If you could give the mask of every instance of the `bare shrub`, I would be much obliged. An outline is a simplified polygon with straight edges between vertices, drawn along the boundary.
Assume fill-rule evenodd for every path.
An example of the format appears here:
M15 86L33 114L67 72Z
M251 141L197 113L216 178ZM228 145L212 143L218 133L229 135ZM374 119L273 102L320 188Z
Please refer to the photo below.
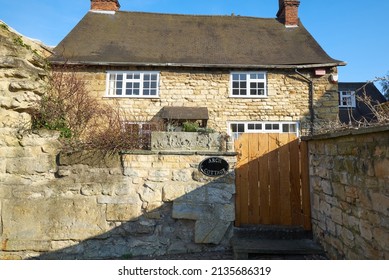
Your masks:
M348 112L350 122L346 124L347 123L342 123L339 119L335 121L328 121L322 120L314 124L314 128L315 134L322 134L349 129L355 129L365 127L385 125L389 124L389 103L379 103L371 98L367 93L366 88L368 84L373 83L379 81L388 81L389 76L381 78L376 78L375 80L368 82L362 87L356 91L362 90L362 96L356 96L356 100L366 106L369 110L371 112L368 117L364 117L358 120L353 116L351 108Z
M150 145L150 132L142 133L144 131L129 130L125 125L129 120L133 120L133 117L128 115L120 106L119 102L114 102L110 104L100 101L89 93L87 86L87 82L81 79L77 72L77 68L66 65L55 69L48 75L47 88L46 93L42 98L38 107L39 108L33 115L33 128L43 128L60 131L61 140L63 144L63 150L68 151L74 151L82 149L98 149L110 153L114 153L121 150L148 149ZM156 130L158 126L150 124L150 129Z

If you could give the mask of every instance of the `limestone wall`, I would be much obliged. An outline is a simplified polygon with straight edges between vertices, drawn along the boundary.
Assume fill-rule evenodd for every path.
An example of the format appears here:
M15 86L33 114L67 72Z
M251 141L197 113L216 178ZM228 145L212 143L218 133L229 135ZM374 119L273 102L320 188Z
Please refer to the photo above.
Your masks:
M230 164L231 169L229 174L216 179L204 176L198 169L198 164L209 155L185 154L128 154L112 157L88 153L78 153L70 155L61 155L58 160L59 165L55 176L44 182L32 182L26 179L18 184L2 184L0 189L1 229L1 244L0 259L36 258L43 259L98 259L135 257L141 255L155 255L220 250L228 248L234 219L234 196L235 190L233 169L235 164L235 155L223 155ZM23 177L20 170L11 170L21 181Z
M331 257L335 259L389 259L389 127L385 127L345 132L309 141L311 186L312 190L312 218L314 235L322 244Z
M292 70L269 70L267 78L268 90L268 97L259 99L245 98L229 98L230 76L229 70L191 69L157 68L125 68L115 69L102 67L98 68L89 67L85 69L78 69L80 77L88 82L90 91L97 97L105 99L103 101L119 104L128 111L128 116L135 121L148 121L158 119L160 111L164 106L208 107L209 117L208 126L219 132L227 132L227 121L301 121L303 129L307 131L309 119L309 84ZM106 70L127 70L131 71L146 70L160 71L160 98L151 99L111 98L105 98L106 84ZM338 103L337 84L329 83L329 75L337 71L337 68L327 69L328 74L318 78L312 74L312 70L300 70L314 81L314 94L313 103L316 119L336 120L338 113Z

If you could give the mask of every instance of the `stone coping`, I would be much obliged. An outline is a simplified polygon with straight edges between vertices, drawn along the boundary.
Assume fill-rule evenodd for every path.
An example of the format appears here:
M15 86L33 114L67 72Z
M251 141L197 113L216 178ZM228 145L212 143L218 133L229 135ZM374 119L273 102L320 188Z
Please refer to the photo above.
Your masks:
M301 140L305 141L316 140L323 140L342 137L347 136L359 135L371 133L375 133L389 131L389 124L385 124L387 125L374 126L370 127L358 128L352 128L344 130L338 131L322 134L311 136L305 136L301 137Z
M120 154L123 155L129 154L130 155L175 155L190 156L194 155L205 156L237 156L237 152L221 152L201 151L162 151L142 150L136 150L132 151L121 151Z

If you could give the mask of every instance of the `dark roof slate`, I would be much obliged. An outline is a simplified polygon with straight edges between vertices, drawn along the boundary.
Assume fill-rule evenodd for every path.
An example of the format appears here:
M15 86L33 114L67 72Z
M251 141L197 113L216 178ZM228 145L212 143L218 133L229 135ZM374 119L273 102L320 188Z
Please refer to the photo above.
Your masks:
M280 68L287 66L319 64L326 65L344 65L344 63L330 58L309 33L302 24L297 28L287 28L276 19L270 19L235 16L204 16L163 14L119 11L115 13L103 13L89 12L55 49L55 54L50 60L54 62L61 62L112 65L175 65L179 66L232 67L280 66Z

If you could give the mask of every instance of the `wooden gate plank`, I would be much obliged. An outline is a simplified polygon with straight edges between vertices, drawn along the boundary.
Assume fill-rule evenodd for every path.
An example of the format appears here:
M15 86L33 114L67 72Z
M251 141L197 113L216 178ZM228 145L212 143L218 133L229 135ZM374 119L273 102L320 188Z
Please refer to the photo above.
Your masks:
M269 171L270 193L270 215L272 224L280 224L281 219L280 218L280 194L279 167L278 169L279 161L279 153L278 149L279 145L278 146L279 141L278 134L269 134L269 150L271 151L269 154Z
M259 208L259 175L258 177L259 164L258 160L259 156L259 142L260 134L249 134L248 140L249 152L248 164L249 188L248 192L249 208L249 215L248 219L250 224L258 224L259 222L260 209Z
M260 215L259 223L264 224L270 224L270 200L269 177L269 163L268 165L269 159L268 155L269 147L269 138L267 134L265 134L259 138L259 142L260 154L258 169L259 175L259 187L260 193L259 197Z
M282 134L279 136L280 144L282 145L279 149L279 164L278 169L279 167L280 185L280 219L281 219L280 223L283 225L291 225L292 223L291 205L290 174L290 160L289 143L289 134Z

